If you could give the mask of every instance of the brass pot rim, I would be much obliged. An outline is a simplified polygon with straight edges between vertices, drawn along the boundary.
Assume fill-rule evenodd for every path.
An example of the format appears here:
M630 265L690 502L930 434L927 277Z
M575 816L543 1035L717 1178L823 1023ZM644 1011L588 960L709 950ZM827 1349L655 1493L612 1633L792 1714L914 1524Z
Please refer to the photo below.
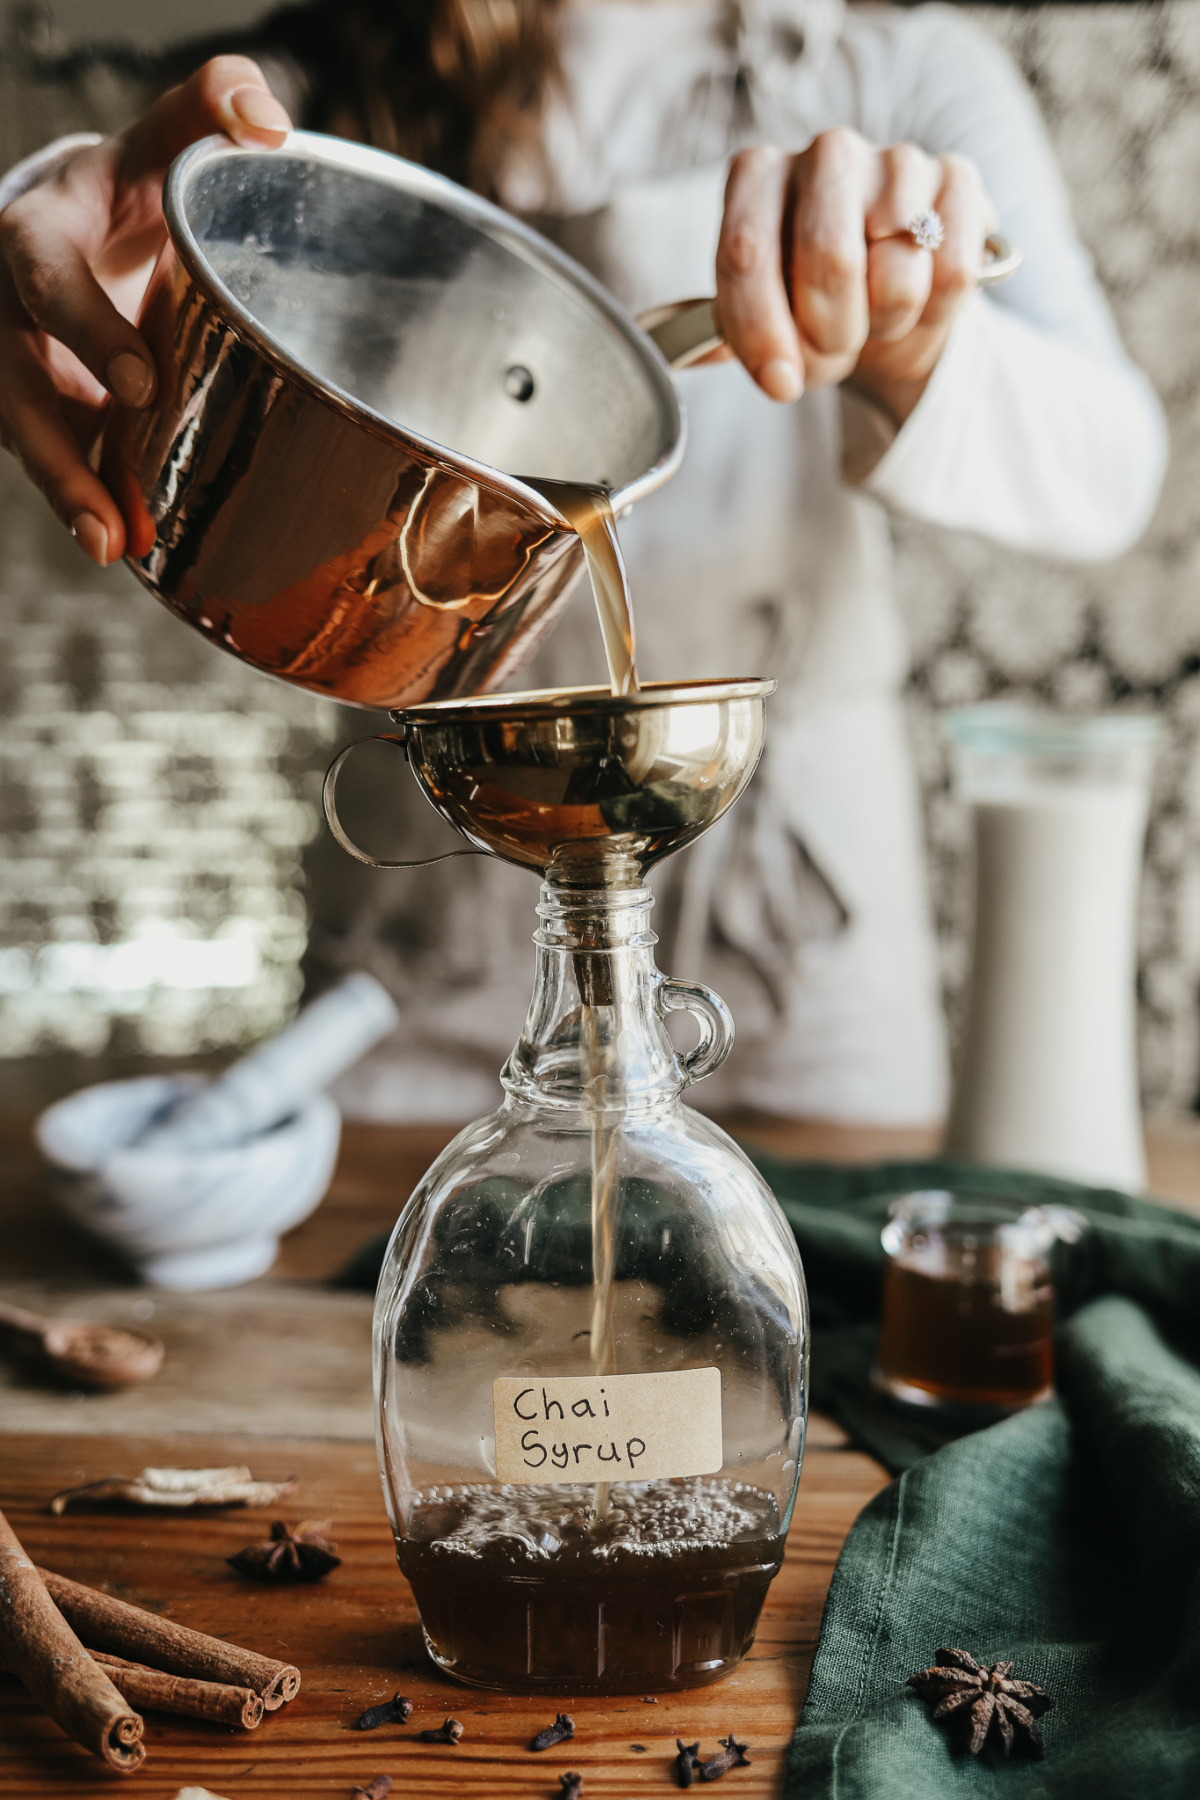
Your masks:
M747 699L766 698L778 688L774 678L745 677L729 679L699 679L680 682L646 682L634 693L617 697L607 686L583 686L513 692L426 702L391 711L388 716L399 725L417 725L483 721L495 718L541 718L565 715L612 714L690 704L710 704Z

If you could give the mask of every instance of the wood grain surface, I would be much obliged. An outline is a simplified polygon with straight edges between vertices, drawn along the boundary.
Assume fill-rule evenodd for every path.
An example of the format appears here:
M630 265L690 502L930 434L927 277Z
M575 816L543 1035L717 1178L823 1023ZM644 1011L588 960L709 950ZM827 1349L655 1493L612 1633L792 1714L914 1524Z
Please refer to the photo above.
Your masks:
M856 1514L888 1477L830 1421L814 1416L784 1569L770 1591L755 1645L741 1669L716 1686L658 1700L484 1696L440 1677L424 1655L413 1598L396 1568L370 1435L369 1297L329 1285L364 1239L389 1229L414 1184L454 1128L348 1126L332 1190L316 1214L287 1238L269 1277L220 1294L180 1296L132 1286L116 1261L57 1214L24 1117L0 1119L0 1295L54 1314L152 1327L168 1342L167 1364L154 1384L117 1396L75 1394L18 1362L0 1372L0 1503L36 1561L186 1623L302 1667L301 1696L252 1733L148 1714L148 1758L132 1790L150 1800L173 1800L181 1787L196 1784L227 1800L350 1796L353 1785L391 1774L398 1800L557 1800L563 1770L584 1772L584 1800L620 1800L675 1791L670 1773L676 1735L712 1751L730 1729L750 1740L753 1766L728 1775L730 1800L777 1800L834 1562ZM301 1485L288 1519L332 1517L344 1564L316 1589L250 1585L233 1574L223 1558L266 1534L270 1515L231 1510L168 1517L115 1508L50 1517L45 1504L59 1488L161 1462L196 1466L247 1461L259 1477L298 1476ZM14 1678L0 1675L0 1800L100 1800L121 1784L33 1707ZM784 1155L857 1162L929 1152L934 1134L748 1118L732 1121L739 1135ZM1200 1124L1149 1127L1152 1190L1186 1205L1200 1203ZM361 1736L353 1728L360 1711L401 1688L416 1702L410 1725ZM576 1714L577 1739L558 1750L534 1757L527 1742L560 1709ZM415 1733L453 1713L467 1728L459 1748L419 1745Z
M784 1754L801 1704L828 1582L844 1536L857 1511L888 1479L872 1459L850 1450L838 1428L815 1420L783 1571L770 1591L755 1645L743 1665L719 1685L650 1702L639 1696L610 1698L494 1696L458 1686L437 1673L424 1653L413 1599L395 1564L372 1447L276 1439L259 1447L240 1436L177 1438L171 1457L194 1467L249 1459L257 1476L301 1480L288 1517L332 1517L343 1565L314 1588L248 1583L227 1567L223 1558L266 1534L267 1516L237 1509L165 1517L113 1506L50 1517L45 1503L59 1488L161 1458L160 1438L12 1434L0 1440L0 1503L31 1556L45 1566L302 1669L300 1697L249 1733L197 1721L147 1714L147 1761L130 1789L146 1800L171 1800L181 1786L197 1784L231 1800L343 1797L379 1773L392 1775L398 1797L535 1800L560 1794L558 1774L576 1768L585 1776L584 1800L616 1800L675 1792L670 1769L677 1734L711 1752L730 1729L751 1742L752 1766L728 1776L730 1800L766 1800L780 1794ZM100 1800L121 1784L34 1708L15 1679L0 1676L0 1797L10 1800L48 1795ZM361 1711L401 1689L416 1708L408 1725L360 1735L353 1727ZM573 1743L536 1756L527 1743L560 1709L574 1713L577 1731ZM459 1748L421 1745L415 1734L453 1714L467 1728Z

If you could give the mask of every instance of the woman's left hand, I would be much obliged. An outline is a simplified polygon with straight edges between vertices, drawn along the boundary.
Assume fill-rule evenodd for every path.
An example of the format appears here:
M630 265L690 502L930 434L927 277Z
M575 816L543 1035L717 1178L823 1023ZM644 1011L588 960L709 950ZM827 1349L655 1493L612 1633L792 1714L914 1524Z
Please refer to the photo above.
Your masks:
M823 132L797 156L762 147L740 152L730 168L717 260L717 295L721 326L729 346L764 392L778 401L796 400L805 388L850 382L902 423L917 404L949 336L954 319L977 282L995 215L976 166L956 154L935 158L910 143L880 150L846 127ZM942 220L943 238L937 249L920 248L908 227L932 208Z

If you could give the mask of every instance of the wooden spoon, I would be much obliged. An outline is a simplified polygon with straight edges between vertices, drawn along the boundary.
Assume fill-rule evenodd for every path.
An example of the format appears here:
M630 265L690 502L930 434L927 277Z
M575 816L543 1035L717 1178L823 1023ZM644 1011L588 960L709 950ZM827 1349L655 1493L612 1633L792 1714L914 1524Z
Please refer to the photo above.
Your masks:
M117 1388L149 1379L157 1373L164 1358L164 1345L159 1339L125 1329L68 1320L50 1320L15 1306L0 1303L0 1328L15 1339L36 1342L53 1366L73 1384L98 1388Z

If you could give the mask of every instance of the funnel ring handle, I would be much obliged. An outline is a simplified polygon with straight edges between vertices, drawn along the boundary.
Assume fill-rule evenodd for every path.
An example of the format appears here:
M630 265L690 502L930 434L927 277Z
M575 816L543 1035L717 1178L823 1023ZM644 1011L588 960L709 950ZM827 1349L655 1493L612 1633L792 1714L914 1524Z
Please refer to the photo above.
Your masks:
M396 746L408 757L405 734L375 734L354 741L342 749L330 764L324 779L322 791L323 810L331 833L341 848L361 863L374 868L386 870L421 868L457 857L484 854L480 849L465 847L430 857L397 861L378 859L358 846L345 830L336 809L336 791L338 778L350 754L367 742L380 742Z
M729 1007L712 989L701 983L663 977L657 989L656 1003L660 1016L678 1010L689 1011L700 1025L700 1041L694 1048L678 1057L679 1066L688 1084L705 1078L722 1065L731 1050L734 1039L734 1022Z

